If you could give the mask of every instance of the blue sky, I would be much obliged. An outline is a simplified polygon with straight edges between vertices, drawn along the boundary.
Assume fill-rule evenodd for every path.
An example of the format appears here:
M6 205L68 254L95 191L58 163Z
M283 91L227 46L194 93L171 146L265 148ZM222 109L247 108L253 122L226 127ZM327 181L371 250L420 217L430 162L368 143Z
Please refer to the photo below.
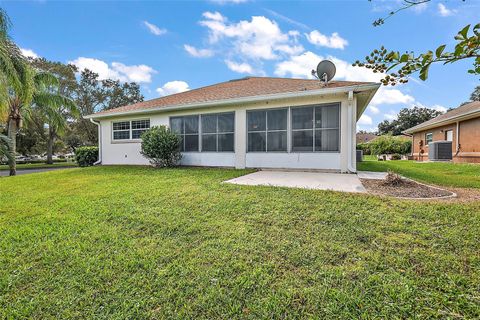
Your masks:
M283 1L209 0L205 1L157 2L58 2L44 1L22 2L1 2L1 6L8 12L13 23L12 37L26 54L42 56L50 60L74 63L81 68L87 67L106 77L139 82L146 99L250 75L293 77L310 77L310 71L321 59L328 58L337 63L337 80L375 81L377 77L364 70L351 67L351 63L384 44L388 49L422 51L435 48L441 44L454 45L453 37L463 26L480 22L480 1L471 0L433 1L426 5L404 11L390 19L381 27L373 27L372 22L400 5L398 0L320 1L291 2ZM379 121L393 118L400 108L420 105L444 110L466 101L474 87L480 84L478 76L466 74L471 60L443 67L432 66L428 81L422 82L415 78L405 85L381 89L359 123L359 129L374 130Z

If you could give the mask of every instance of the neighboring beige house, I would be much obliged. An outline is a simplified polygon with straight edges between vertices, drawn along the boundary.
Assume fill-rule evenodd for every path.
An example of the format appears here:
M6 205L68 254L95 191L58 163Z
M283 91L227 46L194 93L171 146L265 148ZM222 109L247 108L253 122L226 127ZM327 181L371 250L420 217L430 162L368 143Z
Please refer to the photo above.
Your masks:
M461 162L480 163L480 101L475 101L461 106L437 117L404 131L412 136L412 155L415 160L421 161L428 160L428 143L438 141L452 141L452 153L454 162Z
M356 134L356 142L357 144L362 143L367 143L379 137L377 135L373 133L364 132L360 132Z
M229 81L89 115L86 117L99 126L100 160L102 164L120 164L141 165L148 164L148 160L141 155L141 133L153 126L166 125L182 137L182 165L246 168L276 168L317 169L344 172L356 172L355 148L356 124L379 87L379 83L332 81L326 85L317 80L258 77L249 77Z

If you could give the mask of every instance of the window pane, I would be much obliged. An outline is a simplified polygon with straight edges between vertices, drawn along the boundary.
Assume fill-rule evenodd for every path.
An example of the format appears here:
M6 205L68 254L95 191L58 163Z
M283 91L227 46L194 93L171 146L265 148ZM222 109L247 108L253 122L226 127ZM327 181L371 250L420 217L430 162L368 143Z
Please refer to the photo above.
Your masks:
M280 131L278 132L268 132L267 147L267 151L287 151L287 132L285 131Z
M148 129L150 126L150 120L134 120L136 121L132 121L132 129Z
M185 151L184 142L184 136L179 136L180 140L180 152L184 152Z
M177 117L175 118L171 118L170 121L171 130L175 133L179 134L183 133L183 118L181 117Z
M228 114L219 114L218 117L218 132L234 132L234 116L233 112Z
M185 151L188 152L198 152L199 150L199 136L197 135L186 135L184 136L185 144Z
M316 130L315 135L315 151L338 151L339 149L339 130L337 129L330 129L326 130Z
M266 122L266 112L264 111L255 111L253 112L251 111L247 113L248 123L248 131L265 131Z
M282 109L278 110L271 110L267 111L267 126L268 130L286 130L287 128L287 109Z
M205 133L216 133L217 121L217 116L215 115L203 115L201 116L202 120L202 132Z
M304 131L293 131L292 134L292 151L313 151L313 130L308 130Z
M208 135L202 135L202 151L211 151L216 152L216 135L214 134L210 134Z
M265 141L265 133L263 132L258 132L254 133L249 133L248 136L248 151L254 151L252 152L259 151L265 151L266 144Z
M234 134L232 133L228 133L230 134L219 134L218 137L218 151L221 152L233 152L234 150Z
M304 107L300 108L292 108L292 129L311 129L313 126L313 107ZM313 147L313 142L312 145Z
M114 122L113 125L113 130L129 130L130 128L130 122L128 121L124 121L126 122Z
M132 139L139 139L141 138L141 134L147 130L132 130Z
M339 128L339 108L338 103L334 105L321 106L315 108L315 128Z
M188 117L184 117L185 125L185 134L194 133L198 133L198 116L186 116Z
M113 139L115 140L119 140L130 139L130 132L128 131L114 131L113 134Z

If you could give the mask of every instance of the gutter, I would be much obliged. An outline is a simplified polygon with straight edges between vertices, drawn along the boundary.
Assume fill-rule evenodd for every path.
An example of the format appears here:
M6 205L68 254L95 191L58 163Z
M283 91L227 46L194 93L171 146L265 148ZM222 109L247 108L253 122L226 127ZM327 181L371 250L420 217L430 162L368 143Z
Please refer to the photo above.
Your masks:
M97 161L93 164L94 166L97 165L101 164L102 160L102 149L101 147L102 143L101 124L100 122L97 122L91 118L89 118L90 122L98 126L98 140L99 156Z
M115 112L103 114L93 114L83 117L86 119L96 119L116 117L126 115L151 113L172 111L175 110L183 110L194 109L213 106L223 106L236 105L244 103L260 102L267 100L278 100L283 99L326 95L340 93L347 93L351 91L361 91L376 90L380 87L380 83L372 83L374 84L347 86L349 87L339 87L313 90L301 91L277 94L273 94L258 96L237 98L235 99L227 99L204 102L179 105L174 105L162 107L156 107L148 109L133 110L121 112Z
M348 103L349 107L347 113L348 111L348 128L347 132L349 136L350 143L347 154L348 159L347 160L347 170L352 173L356 173L357 171L353 164L354 158L356 162L356 142L353 137L356 132L352 126L356 127L357 123L356 116L357 118L356 112L357 114L356 107L356 102L354 102L354 92L349 90L348 95Z

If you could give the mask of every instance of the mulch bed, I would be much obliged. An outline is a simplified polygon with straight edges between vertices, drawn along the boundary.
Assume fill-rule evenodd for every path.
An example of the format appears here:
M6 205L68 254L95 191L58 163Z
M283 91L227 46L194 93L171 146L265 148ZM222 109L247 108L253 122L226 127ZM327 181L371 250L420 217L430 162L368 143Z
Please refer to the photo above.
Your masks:
M379 195L384 195L403 198L435 198L447 196L451 196L452 192L445 190L435 188L421 184L411 180L404 179L398 184L394 186L385 183L385 180L360 179L365 188L371 193Z

